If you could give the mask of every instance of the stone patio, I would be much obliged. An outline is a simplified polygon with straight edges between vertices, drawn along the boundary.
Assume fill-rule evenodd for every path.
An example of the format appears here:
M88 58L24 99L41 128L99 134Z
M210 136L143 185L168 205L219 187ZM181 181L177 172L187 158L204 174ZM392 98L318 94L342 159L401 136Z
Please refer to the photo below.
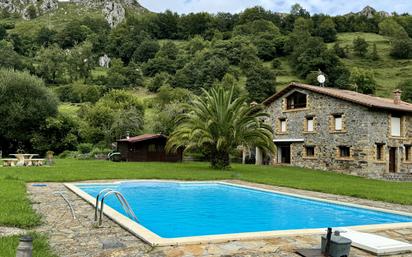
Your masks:
M61 257L144 257L186 257L209 256L215 257L219 256L254 257L260 256L264 257L275 256L299 256L294 253L295 248L314 248L319 247L320 235L302 236L292 236L275 238L268 240L242 241L234 241L225 243L166 247L153 247L143 242L107 218L103 222L103 227L98 228L94 224L94 208L85 201L70 191L61 183L46 183L48 187L35 187L30 184L27 185L28 192L34 208L43 218L43 224L34 230L47 234L49 236L52 249ZM360 204L364 205L408 212L412 212L412 206L405 206L321 193L249 183L238 181L229 182L255 186L285 192L317 197L327 199ZM406 229L374 231L378 234L407 242L412 242L412 228ZM69 207L63 198L55 192L62 192L73 206L77 219L73 218ZM374 256L355 248L351 248L351 256ZM412 253L395 256L412 257Z

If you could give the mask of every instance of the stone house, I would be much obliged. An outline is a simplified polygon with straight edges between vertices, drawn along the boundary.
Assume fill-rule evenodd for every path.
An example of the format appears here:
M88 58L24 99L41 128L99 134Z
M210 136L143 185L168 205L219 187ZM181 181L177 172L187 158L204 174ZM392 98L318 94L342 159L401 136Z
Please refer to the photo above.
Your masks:
M405 178L409 179L412 175L412 104L400 101L401 91L394 91L394 99L382 98L339 89L292 83L284 89L262 102L270 116L266 121L272 125L274 132L274 142L277 147L277 152L273 159L273 163L289 164L296 166L318 169L344 172L356 175L372 177Z

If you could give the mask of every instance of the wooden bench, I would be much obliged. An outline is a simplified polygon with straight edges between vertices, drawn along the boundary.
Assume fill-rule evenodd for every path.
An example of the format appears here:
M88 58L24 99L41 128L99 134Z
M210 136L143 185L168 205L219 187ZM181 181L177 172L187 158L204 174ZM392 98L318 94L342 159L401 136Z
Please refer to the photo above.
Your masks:
M3 163L3 166L6 167L12 167L16 166L16 165L18 161L18 159L2 159Z

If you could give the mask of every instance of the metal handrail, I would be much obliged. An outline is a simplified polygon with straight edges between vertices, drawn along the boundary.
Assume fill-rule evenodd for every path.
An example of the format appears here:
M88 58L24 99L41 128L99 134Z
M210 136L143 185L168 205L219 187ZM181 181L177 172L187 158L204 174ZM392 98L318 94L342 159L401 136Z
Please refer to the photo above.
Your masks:
M102 219L104 206L104 201L106 197L112 194L114 194L119 201L128 216L135 220L137 222L139 222L135 214L125 198L124 197L120 192L110 189L105 189L100 192L96 198L95 218L95 221L97 221L97 217L98 203L99 197L105 192L106 192L102 198L101 201L100 206L99 225L103 224L102 223Z
M104 188L106 189L101 190L96 197L95 208L95 212L94 221L97 221L98 213L97 215L98 211L98 207L99 199L102 194L107 192L109 191L113 191L115 190L108 188Z

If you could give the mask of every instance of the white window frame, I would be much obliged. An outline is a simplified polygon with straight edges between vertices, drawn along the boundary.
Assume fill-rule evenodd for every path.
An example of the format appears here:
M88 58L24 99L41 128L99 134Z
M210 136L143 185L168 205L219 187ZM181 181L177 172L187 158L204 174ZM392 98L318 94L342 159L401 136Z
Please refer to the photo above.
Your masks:
M399 117L393 117L392 115L391 120L391 136L400 137L401 135L401 118Z
M334 117L334 127L335 131L341 131L343 128L343 120L342 116L338 116Z
M280 120L280 132L281 132L283 133L287 131L287 123L286 119L282 119L284 120Z
M314 118L312 117L308 118L307 119L307 132L313 132L314 130Z

